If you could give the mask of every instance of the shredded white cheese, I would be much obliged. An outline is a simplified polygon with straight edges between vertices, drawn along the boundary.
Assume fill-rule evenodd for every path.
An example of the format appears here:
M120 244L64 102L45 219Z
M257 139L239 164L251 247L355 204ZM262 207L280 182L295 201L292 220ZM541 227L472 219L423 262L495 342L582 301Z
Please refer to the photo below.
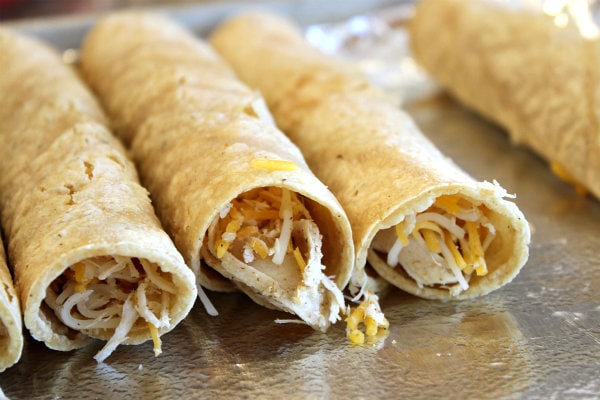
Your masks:
M138 323L147 325L151 336L155 344L155 353L160 354L159 330L170 325L169 313L171 298L176 292L175 286L165 273L159 271L155 264L143 259L139 260L126 257L98 257L84 260L67 269L48 289L45 301L64 325L75 330L83 330L104 329L115 332L95 358L100 362L106 359L118 345L125 341L130 330Z
M475 204L458 195L447 195L437 198L433 205L423 212L407 216L394 227L396 234L390 242L390 232L383 231L374 239L374 247L381 251L386 251L386 262L392 269L400 265L415 281L419 287L439 285L448 289L453 296L469 288L469 281L474 270L478 276L486 275L487 271L485 259L485 252L495 238L496 230L486 216L481 205ZM495 189L495 185L489 184Z

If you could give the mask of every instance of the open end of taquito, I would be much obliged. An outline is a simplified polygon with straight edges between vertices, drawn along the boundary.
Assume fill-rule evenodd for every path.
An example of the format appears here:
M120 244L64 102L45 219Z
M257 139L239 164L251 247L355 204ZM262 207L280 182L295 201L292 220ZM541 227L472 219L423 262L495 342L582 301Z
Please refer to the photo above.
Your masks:
M331 277L326 275L323 257L323 236L306 205L310 200L287 188L270 186L254 189L243 193L224 207L212 222L208 230L203 249L203 255L206 262L240 285L241 289L258 302L268 307L269 303L297 315L314 328L323 331L339 319L345 303L341 292L332 279L341 271L330 271ZM342 252L328 251L333 265L340 265L338 258ZM282 161L268 161L275 166ZM313 209L317 205L313 203L307 206ZM268 301L260 299L265 296Z
M196 291L193 275L156 219L146 192L137 182L135 169L116 140L102 126L90 123L77 125L54 141L46 151L31 162L26 173L33 183L25 190L18 190L15 195L13 213L9 248L14 256L26 325L34 338L44 341L48 347L59 350L69 350L83 346L91 338L106 340L106 344L95 357L100 363L120 344L137 344L152 338L156 356L161 352L160 336L169 331L187 315L194 302Z
M23 345L23 339L21 313L17 294L14 289L12 279L7 266L3 243L0 239L0 373L17 362L21 356Z
M527 257L527 251L514 251L522 242L527 241L528 227L523 219L517 218L519 214L513 204L502 200L507 194L500 186L489 183L483 183L470 186L454 185L432 189L398 208L374 229L375 234L368 249L368 262L383 277L402 289L421 297L436 299L467 298L483 295L511 281L520 272L515 266L523 265Z

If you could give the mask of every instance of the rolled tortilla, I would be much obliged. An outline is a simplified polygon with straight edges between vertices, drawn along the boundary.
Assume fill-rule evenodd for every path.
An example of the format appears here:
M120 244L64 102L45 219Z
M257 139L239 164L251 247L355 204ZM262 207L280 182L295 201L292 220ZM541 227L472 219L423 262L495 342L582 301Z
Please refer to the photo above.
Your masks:
M527 260L530 231L523 215L515 204L504 199L508 195L497 183L476 182L442 154L419 131L410 118L354 70L335 59L322 54L306 42L299 31L287 21L272 15L249 13L230 18L213 32L210 42L246 83L262 91L277 123L300 148L314 171L339 199L351 222L356 250L355 273L352 282L355 292L364 289L366 260L385 279L402 289L419 296L435 299L463 299L485 294L511 281Z
M580 193L587 190L600 198L600 109L597 105L600 100L600 41L597 28L586 11L584 2L562 2L563 9L548 6L543 9L553 15L543 14L542 2L522 1L503 2L487 0L464 1L456 0L420 1L410 25L411 46L416 59L444 87L466 105L507 129L514 141L530 147L546 159L556 174L574 185ZM443 36L438 32L443 26Z
M126 12L111 15L98 22L85 40L82 50L82 70L88 81L97 92L118 127L118 132L129 144L144 184L149 188L160 217L202 285L213 290L229 290L233 287L239 288L260 304L294 313L315 329L324 331L346 311L341 289L347 284L353 265L353 247L349 222L337 200L310 171L297 148L275 127L261 98L236 79L233 73L208 46L170 20L155 14Z
M0 108L0 145L3 155L0 159L0 201L2 224L6 234L9 256L24 314L24 321L32 336L53 349L65 351L84 346L92 337L108 341L95 358L101 362L120 344L138 344L153 338L156 355L161 351L160 336L174 328L188 313L197 297L194 276L155 216L147 192L139 183L136 171L121 145L107 129L102 111L73 69L63 63L59 54L38 41L1 29L0 92L12 94L2 97Z
M10 273L7 266L4 248L2 241L0 239L0 373L17 362L21 356L23 345L23 341L21 312L18 297L15 291Z

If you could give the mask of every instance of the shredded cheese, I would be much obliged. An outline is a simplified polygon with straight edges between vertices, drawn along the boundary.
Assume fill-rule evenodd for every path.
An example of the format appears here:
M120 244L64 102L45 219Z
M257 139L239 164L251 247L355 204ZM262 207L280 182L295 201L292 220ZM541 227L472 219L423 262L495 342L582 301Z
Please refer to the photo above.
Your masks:
M479 276L483 276L487 274L487 266L485 261L484 254L479 234L477 227L474 222L468 221L465 223L469 237L469 242L471 254L474 259L473 265L476 273Z
M353 329L348 333L348 337L350 341L354 344L358 344L356 345L363 344L365 341L365 335L363 332L358 329Z
M467 264L464 259L463 255L462 255L454 242L453 242L450 234L446 234L444 235L445 245L447 246L451 253L459 268L464 271L467 266Z
M460 208L458 204L460 197L455 195L442 195L437 198L435 202L436 206L437 206L445 210L452 215L456 215L460 213Z
M357 345L364 344L367 337L376 337L380 332L389 329L389 323L382 312L379 303L378 296L369 291L365 291L363 295L363 301L356 307L351 307L346 318L346 328L347 336L351 343ZM363 328L364 332L360 329Z
M300 270L304 270L306 264L300 252L296 253L292 238L292 229L294 221L306 218L310 219L310 215L298 195L287 189L275 187L267 187L252 190L243 194L231 202L231 206L225 207L226 213L220 213L218 221L214 221L210 229L218 229L215 235L216 239L213 244L215 256L220 259L229 251L236 252L238 258L249 264L253 262L257 256L264 260L270 258L275 265L281 265L285 257L289 254L294 258Z
M365 325L365 332L367 336L374 336L377 334L378 328L377 322L371 317L367 316L364 321Z
M250 240L250 248L263 259L265 259L268 255L268 248L264 241L256 237L252 237Z
M77 283L76 282L75 290L80 293L85 291L87 286L84 281L85 267L86 266L82 263L78 263L74 265L74 276Z
M249 210L247 209L242 212L244 219L255 220L266 220L277 219L279 216L279 211L275 210Z
M451 273L458 288L453 288L445 284L454 294L469 288L469 281L473 272L478 276L485 276L488 272L485 256L485 251L493 240L495 236L495 228L488 220L485 214L484 206L474 204L458 195L444 195L438 197L432 206L413 217L408 216L394 227L396 240L388 249L386 262L390 267L394 267L400 263L403 249L411 245L410 239L421 242L439 260L443 261L444 265ZM421 286L418 276L411 275L417 282Z
M95 357L98 362L102 362L122 343L127 340L129 332L137 325L144 323L149 327L149 337L154 341L154 350L156 357L162 352L158 330L169 325L169 311L171 296L176 293L176 288L168 273L161 272L157 266L147 260L117 256L111 257L106 256L83 260L74 264L50 285L45 301L62 323L71 329L80 330L108 330L114 332L105 345Z
M147 322L148 327L153 341L153 348L155 356L156 357L158 357L162 352L161 346L162 344L161 340L158 334L158 330L156 326L149 322Z
M297 169L298 167L296 163L292 161L272 159L256 158L251 161L250 165L255 168L271 170L292 171Z
M409 245L408 244L409 240L408 236L405 231L405 222L403 219L403 221L396 225L395 230L397 237L402 245L403 246Z
M255 235L259 234L258 227L253 225L249 225L242 228L237 232L237 237L240 238L244 238L253 237L253 239L256 239Z
M217 254L216 254L219 259L222 258L227 251L229 247L230 242L222 239L221 239L217 241L216 246L217 250Z
M297 247L293 250L293 254L296 261L299 266L301 271L303 272L306 267L306 263L298 247Z
M441 246L435 231L428 229L423 229L421 232L429 250L433 252L434 253L440 253L441 251Z

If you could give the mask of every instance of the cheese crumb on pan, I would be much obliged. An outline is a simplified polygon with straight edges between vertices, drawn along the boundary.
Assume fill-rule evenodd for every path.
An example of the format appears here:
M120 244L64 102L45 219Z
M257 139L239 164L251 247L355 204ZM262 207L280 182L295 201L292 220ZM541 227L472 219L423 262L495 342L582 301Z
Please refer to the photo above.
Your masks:
M170 279L170 274L162 272L155 264L143 259L115 256L103 256L83 260L70 267L48 287L45 301L61 322L71 329L80 331L92 337L96 337L95 332L102 331L113 332L105 346L93 357L99 362L104 361L119 345L127 340L129 332L133 329L147 329L153 341L155 357L161 353L160 329L170 325L169 310L171 299L176 293L176 288Z
M375 337L383 330L389 329L389 323L380 308L378 296L369 291L365 291L363 295L363 301L356 307L350 308L346 321L346 334L351 343L359 345L365 343L366 337Z
M399 266L421 287L427 286L445 288L454 296L469 288L469 282L473 275L484 276L488 273L485 252L495 237L495 229L486 216L486 208L482 205L477 205L459 195L444 195L437 198L433 204L424 212L405 216L403 220L392 228L383 230L377 234L373 243L373 248L380 253L386 253L385 260L392 269Z

